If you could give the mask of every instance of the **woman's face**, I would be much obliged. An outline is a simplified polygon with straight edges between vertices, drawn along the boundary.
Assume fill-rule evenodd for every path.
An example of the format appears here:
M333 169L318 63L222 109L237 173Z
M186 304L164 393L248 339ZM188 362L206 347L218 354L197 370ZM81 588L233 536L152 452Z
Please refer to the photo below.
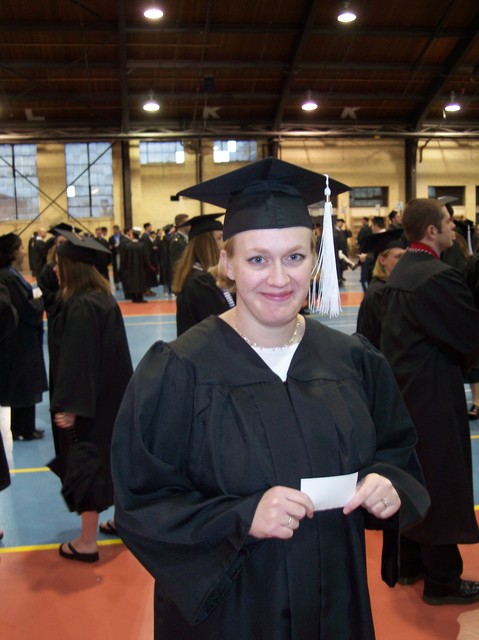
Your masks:
M22 265L25 256L25 252L23 248L23 244L19 244L21 245L15 250L13 257L12 266L15 268L19 269Z
M291 322L301 307L308 292L313 264L312 239L311 231L303 226L283 229L252 230L241 233L234 237L234 255L229 258L223 250L222 255L224 271L230 279L235 281L237 307L241 315L243 328L247 330L246 324L249 320L265 326L279 326Z

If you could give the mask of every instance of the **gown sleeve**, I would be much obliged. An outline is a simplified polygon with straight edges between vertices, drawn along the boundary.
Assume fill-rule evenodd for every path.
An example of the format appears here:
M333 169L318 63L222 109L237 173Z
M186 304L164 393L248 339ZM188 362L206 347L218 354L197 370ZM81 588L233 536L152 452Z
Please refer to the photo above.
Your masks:
M116 499L115 523L124 542L154 577L161 592L174 602L185 618L193 625L205 618L222 596L250 556L262 544L248 535L256 507L261 495L241 497L233 495L205 496L193 484L188 476L189 437L194 421L194 373L165 343L157 343L147 353L129 384L116 421L112 445L112 465Z
M87 418L95 418L101 366L101 329L98 316L86 300L71 299L65 306L62 314L57 319L62 325L60 350L53 394L51 401L52 412L66 411Z

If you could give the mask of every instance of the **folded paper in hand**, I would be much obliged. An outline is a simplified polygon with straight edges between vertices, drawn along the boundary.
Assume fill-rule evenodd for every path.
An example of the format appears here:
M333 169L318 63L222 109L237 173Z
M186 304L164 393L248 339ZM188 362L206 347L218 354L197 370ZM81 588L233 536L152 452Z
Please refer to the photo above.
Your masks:
M358 472L346 475L312 478L305 478L301 479L301 491L307 494L311 499L317 511L344 507L347 502L354 496L358 476Z

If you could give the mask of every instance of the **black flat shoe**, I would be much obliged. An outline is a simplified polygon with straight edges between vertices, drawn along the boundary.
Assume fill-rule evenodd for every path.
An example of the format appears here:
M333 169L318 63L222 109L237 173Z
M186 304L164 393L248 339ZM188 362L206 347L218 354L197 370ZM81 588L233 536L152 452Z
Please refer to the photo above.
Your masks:
M37 439L42 439L44 436L44 430L39 429L35 429L32 433L24 435L19 435L15 434L11 436L14 441L29 441Z
M441 596L428 595L424 594L423 597L424 602L430 605L438 605L451 604L468 605L479 601L479 582L466 580L461 580L460 586L453 592L449 594Z

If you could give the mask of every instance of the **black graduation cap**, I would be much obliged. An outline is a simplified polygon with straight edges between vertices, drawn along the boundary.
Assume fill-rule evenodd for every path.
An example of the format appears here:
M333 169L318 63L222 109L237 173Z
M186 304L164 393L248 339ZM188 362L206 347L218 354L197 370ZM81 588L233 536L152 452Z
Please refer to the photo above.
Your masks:
M313 227L307 205L325 200L326 176L274 158L269 157L181 191L177 194L212 204L226 209L223 233L225 239L243 231L255 229L286 228L297 226ZM349 190L347 186L334 180L328 179L332 196Z
M223 225L217 218L224 215L223 213L214 213L212 214L206 214L194 217L189 219L188 223L191 227L188 236L190 240L204 233L211 231L223 230Z
M79 237L69 231L63 230L61 235L67 239L67 242L63 242L58 245L57 253L76 261L91 264L96 264L98 259L98 253L104 253L111 254L111 252L99 242L90 237Z
M458 198L453 196L449 196L445 195L446 196L441 196L437 198L438 201L445 206L448 212L451 217L454 215L454 210L452 206L452 203L458 201Z
M407 246L407 242L404 237L402 228L396 228L387 231L369 235L364 242L363 249L365 253L374 253L375 260L384 251L395 248L404 248Z
M82 230L79 228L67 223L61 222L49 228L49 233L55 236L63 235L63 231L69 231L70 233L74 233L79 234Z
M5 254L7 254L14 250L16 246L20 246L20 238L16 233L10 232L0 236L0 251Z

